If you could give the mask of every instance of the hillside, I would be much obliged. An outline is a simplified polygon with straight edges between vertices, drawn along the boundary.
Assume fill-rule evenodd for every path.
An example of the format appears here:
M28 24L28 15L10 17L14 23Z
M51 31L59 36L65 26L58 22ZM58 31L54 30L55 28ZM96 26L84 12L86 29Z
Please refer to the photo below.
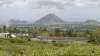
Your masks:
M64 24L65 22L59 18L59 17L54 14L49 14L43 17L39 20L34 23L37 24L48 24L46 25L51 24Z

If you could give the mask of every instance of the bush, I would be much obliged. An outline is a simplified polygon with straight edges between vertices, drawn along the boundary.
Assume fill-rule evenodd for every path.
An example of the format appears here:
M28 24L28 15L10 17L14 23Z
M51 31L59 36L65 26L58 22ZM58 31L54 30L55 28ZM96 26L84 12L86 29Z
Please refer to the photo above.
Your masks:
M2 38L0 38L0 42L3 42L5 40Z
M54 46L61 47L65 46L64 42L53 42L52 45Z
M9 41L12 43L23 43L27 41L20 39L15 39L17 38L13 39L9 39Z

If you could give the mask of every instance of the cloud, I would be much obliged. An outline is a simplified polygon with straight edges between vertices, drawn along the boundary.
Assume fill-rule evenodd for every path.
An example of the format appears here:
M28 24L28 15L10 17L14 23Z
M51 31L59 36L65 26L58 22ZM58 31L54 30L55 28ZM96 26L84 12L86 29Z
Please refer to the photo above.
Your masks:
M74 3L75 6L84 7L99 7L100 3L100 1L98 0L76 0Z
M42 1L40 1L39 0L38 5L41 9L43 7L47 8L51 8L60 9L64 9L64 4L61 2L59 2L55 0L56 1L51 0L47 1L48 0L44 1L46 0Z
M15 7L15 8L18 7L26 7L28 3L27 0L0 0L0 7L6 7L4 8Z
M0 0L0 7L8 7L6 8L13 7L11 8L15 7L16 9L16 7L21 8L35 8L35 9L39 8L52 9L64 9L66 7L74 7L72 6L77 7L99 7L100 5L100 0Z
M100 0L38 0L37 3L38 7L41 8L50 8L61 9L73 7L99 7L100 5Z

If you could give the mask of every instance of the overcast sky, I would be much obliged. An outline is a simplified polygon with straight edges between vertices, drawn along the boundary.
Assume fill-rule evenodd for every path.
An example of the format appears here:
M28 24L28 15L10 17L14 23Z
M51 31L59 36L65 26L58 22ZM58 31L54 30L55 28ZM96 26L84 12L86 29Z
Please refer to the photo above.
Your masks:
M100 21L100 0L0 0L0 23L4 23L8 21L10 19L16 19L27 20L31 20L29 21L33 22L39 19L47 14L52 13L54 13L60 17L64 20L69 21L83 21L89 19L95 19Z

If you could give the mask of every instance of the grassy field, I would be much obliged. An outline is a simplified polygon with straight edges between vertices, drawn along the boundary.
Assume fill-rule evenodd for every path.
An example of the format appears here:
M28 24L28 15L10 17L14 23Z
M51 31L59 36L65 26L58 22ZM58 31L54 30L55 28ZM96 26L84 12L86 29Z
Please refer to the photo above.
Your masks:
M73 43L67 44L69 43L57 42L50 42L46 43L48 42L34 41L30 41L19 39L0 39L0 56L100 56L100 45L86 44Z

